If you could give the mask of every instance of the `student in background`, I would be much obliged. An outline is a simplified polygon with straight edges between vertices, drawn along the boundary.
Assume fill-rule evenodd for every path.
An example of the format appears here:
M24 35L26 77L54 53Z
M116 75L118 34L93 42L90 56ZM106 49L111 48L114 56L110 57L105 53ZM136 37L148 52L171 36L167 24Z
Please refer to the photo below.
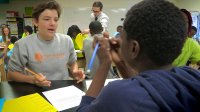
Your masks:
M98 21L102 24L103 30L104 31L108 31L109 17L102 11L103 7L103 5L101 1L95 1L92 6L92 12L94 13L91 13L91 21Z
M9 41L10 44L8 46L6 52L7 50L6 55L4 58L4 62L6 71L7 71L7 66L10 58L13 53L14 44L18 39L19 38L15 36L11 36L10 39L10 43Z
M98 57L95 57L95 61L94 62L91 70L90 73L87 73L88 65L93 53L93 49L92 45L93 41L95 35L99 35L98 34L103 36L102 32L103 30L101 23L98 21L93 21L89 24L89 28L91 36L88 37L84 39L83 44L83 52L85 56L86 60L86 69L85 74L86 72L86 77L90 79L93 79L94 75L95 74L97 69L99 65L99 62ZM115 75L111 72L112 70L110 65L110 72L109 70L107 78L113 78L114 76ZM108 36L110 35L106 35L104 37Z
M28 25L24 27L24 32L22 36L22 38L28 37L27 36L32 34L33 32L33 30L31 26Z
M0 41L6 43L6 41L10 39L11 35L10 28L6 26L5 25L2 29L2 39L1 37Z
M192 26L191 29L190 33L188 37L193 38L194 36L197 32L197 28L194 26Z
M197 28L194 26L192 26L191 29L190 36L188 36L194 39L200 44L200 42L199 37L194 38L194 34L195 36L197 32Z
M117 26L117 31L114 35L115 38L119 38L120 36L120 32L122 32L123 28L123 27L124 26L121 25Z
M11 58L10 57L12 56L13 52L13 50L15 42L19 40L16 36L11 36L10 43L10 45L8 47L7 57Z
M83 41L87 36L87 34L82 33L78 26L77 25L73 25L69 27L68 30L67 35L68 35L72 38L75 50L82 50L83 46ZM83 54L78 52L77 55L78 58L83 58L84 57Z
M168 1L164 0L143 0L143 1L133 6L127 13L123 26L124 30L122 31L120 39L116 39L114 38L111 40L103 38L95 38L93 45L95 46L97 42L101 45L98 50L98 56L100 64L92 82L85 96L82 97L82 100L76 112L198 112L200 103L200 72L188 67L172 67L172 62L180 53L186 38L186 25L183 17L179 9L174 5ZM127 72L127 74L122 74L129 79L127 79L110 82L107 86L104 87L105 80L112 61L114 61L119 69L124 69L124 71L128 71L127 66L122 63L124 60L131 68L136 70L139 74L134 74Z
M195 64L200 65L200 46L194 39L190 38L189 38L191 33L192 23L192 18L190 12L185 9L181 9L181 11L183 15L187 25L186 27L187 31L187 38L182 49L182 51L180 55L174 60L173 65L174 66L185 66L189 60L192 64Z
M7 40L4 47L3 51L0 52L0 58L4 58L2 57L6 58L8 56L6 54L8 51L9 50L8 47L10 43L10 40Z
M38 27L38 33L36 34L29 35L27 38L21 39L15 43L13 54L10 59L8 66L8 80L20 82L24 82L34 84L38 86L51 86L51 80L66 80L71 76L75 79L81 81L84 79L84 72L78 69L76 54L74 49L72 40L69 36L57 33L56 32L61 11L60 5L56 1L52 0L38 5L34 9L32 15L34 25ZM38 77L31 75L25 71L25 67L30 69L34 71L40 75ZM68 66L72 74L69 74L68 69Z
M3 44L2 44L4 47L3 53L2 51L0 56L1 58L4 57L5 65L7 64L7 55L6 55L8 51L8 48L10 44L10 40L11 36L10 28L6 26L2 27L2 38L0 40Z

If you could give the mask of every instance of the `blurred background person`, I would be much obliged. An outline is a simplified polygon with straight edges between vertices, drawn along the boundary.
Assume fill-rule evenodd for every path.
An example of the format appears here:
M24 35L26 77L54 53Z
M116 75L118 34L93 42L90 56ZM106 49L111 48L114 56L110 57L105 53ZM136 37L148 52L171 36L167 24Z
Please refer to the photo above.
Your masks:
M67 36L68 35L72 38L75 50L82 50L83 46L83 41L87 36L87 34L82 33L80 29L77 25L73 25L69 27L67 32ZM83 54L81 53L83 52L77 52L77 57L80 58L84 58Z
M22 36L22 38L28 37L27 36L32 34L33 32L33 30L31 26L28 25L24 27L24 32Z
M11 35L10 28L6 26L5 25L2 29L2 39L1 37L0 42L6 43L6 41L10 39Z

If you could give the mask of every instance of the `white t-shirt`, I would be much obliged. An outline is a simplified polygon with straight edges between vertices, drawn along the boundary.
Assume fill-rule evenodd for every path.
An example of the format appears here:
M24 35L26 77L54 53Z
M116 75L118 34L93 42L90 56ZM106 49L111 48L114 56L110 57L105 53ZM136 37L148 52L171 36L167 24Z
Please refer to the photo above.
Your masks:
M109 18L105 13L101 12L99 16L96 18L98 18L97 21L98 21L102 24L103 30L104 31L108 31L109 19ZM91 21L95 21L95 17L93 13L91 13Z

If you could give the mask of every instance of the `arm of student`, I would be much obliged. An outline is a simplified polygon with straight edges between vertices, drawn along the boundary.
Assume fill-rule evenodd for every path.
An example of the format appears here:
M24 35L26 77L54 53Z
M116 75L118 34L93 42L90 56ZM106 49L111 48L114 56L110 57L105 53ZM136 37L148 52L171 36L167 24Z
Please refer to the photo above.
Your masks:
M7 79L10 81L24 82L34 84L34 76L29 75L25 75L19 72L13 71L8 71Z
M71 74L74 79L79 81L76 82L78 83L84 80L85 79L85 75L83 71L78 69L78 65L77 62L75 62L70 65L70 70L72 74Z
M100 38L96 39L98 38L96 38L94 41L94 45L93 45L94 47L97 42L98 41L98 42L100 46L97 53L98 53L99 63L100 63L98 68L96 72L92 82L87 92L86 91L86 96L88 96L96 98L100 92L101 90L104 86L105 80L106 78L111 65L111 57L109 52L110 52L109 40L108 39Z
M5 57L8 50L9 50L8 47L10 43L10 40L7 40L6 43L6 47L5 45L3 52L2 53Z
M37 74L40 76L36 77L38 76L28 75L26 75L19 72L13 71L15 72L11 71L8 71L8 75L7 77L9 81L24 82L28 83L35 84L38 86L50 86L51 84L51 82L47 80L45 76L41 74Z

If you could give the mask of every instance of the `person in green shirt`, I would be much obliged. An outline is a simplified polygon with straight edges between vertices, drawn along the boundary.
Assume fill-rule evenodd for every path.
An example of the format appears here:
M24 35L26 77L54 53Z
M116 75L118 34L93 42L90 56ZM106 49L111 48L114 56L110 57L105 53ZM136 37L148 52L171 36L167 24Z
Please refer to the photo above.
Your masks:
M182 50L181 54L174 60L173 65L174 66L185 66L189 60L192 64L195 64L200 65L200 46L196 41L191 38L189 38L189 35L191 31L192 23L192 18L190 12L185 9L181 9L181 11L185 19L187 28L188 30L188 37L185 42L183 47Z
M78 26L77 25L73 25L69 27L68 30L67 35L68 35L72 38L75 50L82 50L83 46L83 41L87 36L87 34L82 33ZM84 58L83 54L81 52L77 52L77 57L80 58Z
M33 32L33 30L31 26L28 25L24 27L24 32L22 36L22 38L28 37L27 36L32 34Z

